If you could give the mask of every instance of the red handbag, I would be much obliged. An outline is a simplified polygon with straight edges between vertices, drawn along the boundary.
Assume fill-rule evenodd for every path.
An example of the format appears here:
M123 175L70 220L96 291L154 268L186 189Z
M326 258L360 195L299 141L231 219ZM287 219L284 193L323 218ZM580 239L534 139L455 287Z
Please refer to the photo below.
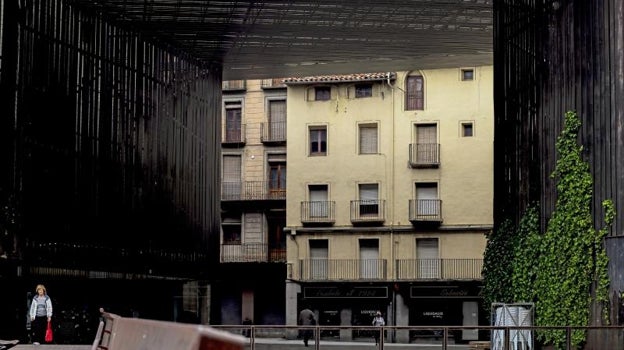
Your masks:
M47 326L46 332L45 335L45 341L48 342L52 342L53 340L53 333L51 323L51 321L48 321Z

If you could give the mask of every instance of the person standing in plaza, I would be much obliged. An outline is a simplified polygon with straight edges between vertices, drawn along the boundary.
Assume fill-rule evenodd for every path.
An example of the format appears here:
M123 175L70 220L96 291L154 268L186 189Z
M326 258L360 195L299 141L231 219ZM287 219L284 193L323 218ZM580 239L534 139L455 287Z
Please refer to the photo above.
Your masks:
M315 315L313 311L312 312L309 308L305 308L300 311L299 315L298 324L304 326L315 326L317 323ZM313 333L313 329L304 329L302 332L304 346L308 347L308 342L310 338L312 338Z
M45 336L47 325L51 320L53 309L51 299L47 294L47 290L43 284L36 285L36 294L33 298L29 312L31 323L31 327L33 334L32 340L34 345L38 345L45 342Z
M385 326L385 321L380 311L377 311L372 321L372 325L377 327L381 327ZM374 330L374 336L376 345L380 344L379 343L380 334L381 330Z

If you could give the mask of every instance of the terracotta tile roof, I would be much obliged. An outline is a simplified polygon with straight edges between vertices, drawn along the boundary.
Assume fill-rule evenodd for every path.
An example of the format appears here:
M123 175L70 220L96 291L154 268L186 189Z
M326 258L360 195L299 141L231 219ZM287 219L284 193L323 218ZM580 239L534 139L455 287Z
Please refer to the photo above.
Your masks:
M392 72L379 72L377 73L363 73L340 75L326 75L320 76L298 77L294 77L286 78L283 80L285 84L298 84L321 83L339 83L350 82L373 81L377 81L389 79L393 81L396 77L396 73Z

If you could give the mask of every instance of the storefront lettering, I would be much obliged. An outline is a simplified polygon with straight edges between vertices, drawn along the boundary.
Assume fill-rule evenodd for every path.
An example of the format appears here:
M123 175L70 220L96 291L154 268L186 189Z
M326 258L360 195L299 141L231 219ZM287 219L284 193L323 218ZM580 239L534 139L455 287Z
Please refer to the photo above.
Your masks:
M481 288L468 287L446 286L436 286L418 287L412 286L410 289L410 296L413 298L462 298L479 297L482 290Z
M465 290L461 289L443 289L440 291L440 295L443 296L455 296L453 297L462 296L467 296L468 294L469 293Z
M355 287L349 288L327 287L306 287L304 290L304 294L306 298L388 298L388 287Z

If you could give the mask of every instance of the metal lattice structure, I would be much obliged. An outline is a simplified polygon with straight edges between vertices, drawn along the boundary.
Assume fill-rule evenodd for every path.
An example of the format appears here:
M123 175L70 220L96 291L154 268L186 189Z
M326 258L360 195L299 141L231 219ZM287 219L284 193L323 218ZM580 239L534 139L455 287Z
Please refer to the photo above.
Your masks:
M329 0L271 2L263 1L222 1L218 2L179 0L107 0L101 1L71 0L67 3L96 12L118 25L130 27L144 34L146 38L154 38L167 43L203 61L223 61L223 80L246 78L267 78L298 75L316 75L322 72L343 73L407 70L417 67L424 68L447 66L491 64L492 56L493 17L492 0L469 0L351 1Z

